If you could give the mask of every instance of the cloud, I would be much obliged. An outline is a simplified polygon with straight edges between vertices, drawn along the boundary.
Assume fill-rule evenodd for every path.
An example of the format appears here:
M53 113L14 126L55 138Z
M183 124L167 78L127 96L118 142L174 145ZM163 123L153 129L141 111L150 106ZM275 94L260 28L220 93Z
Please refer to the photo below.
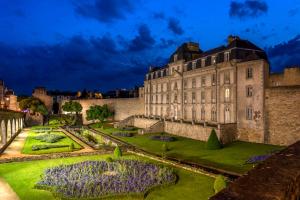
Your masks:
M153 18L156 19L165 19L165 14L162 12L156 12L154 13L153 14Z
M128 46L128 50L131 51L141 51L152 47L155 43L155 41L151 34L150 30L148 26L144 24L143 24L141 25L140 25L138 30L138 34L135 38L131 40Z
M169 18L168 22L168 26L169 30L173 32L173 33L177 35L181 35L185 32L184 31L180 25L179 20L175 18Z
M274 47L270 47L266 48L266 51L271 61L272 71L279 72L277 71L281 71L285 68L284 67L296 65L299 65L300 61L300 34L298 34L298 35L286 42L281 43L273 46Z
M131 13L135 10L134 1L136 4L136 1L130 0L95 0L93 4L83 3L74 3L75 7L75 12L80 15L84 17L95 19L101 22L106 23L110 23L116 20L123 19L127 17L125 16Z
M299 8L292 8L294 9L290 9L288 13L290 17L291 16L292 17L298 14L299 12Z
M247 0L243 2L231 1L229 13L230 17L235 17L241 19L242 19L261 16L263 14L267 13L268 9L268 6L266 2L262 0Z

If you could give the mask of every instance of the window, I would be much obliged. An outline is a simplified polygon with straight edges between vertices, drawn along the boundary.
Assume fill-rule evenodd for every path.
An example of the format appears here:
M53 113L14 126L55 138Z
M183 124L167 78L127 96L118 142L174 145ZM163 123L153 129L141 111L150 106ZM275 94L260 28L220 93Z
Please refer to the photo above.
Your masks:
M250 79L253 78L253 69L254 68L250 67L246 69L246 79Z
M158 95L156 95L156 103L158 103Z
M187 88L188 82L187 80L184 80L184 88Z
M202 78L201 76L201 86L205 86L206 82L206 79L204 75Z
M212 63L215 64L216 64L216 56L212 56Z
M217 113L215 108L213 107L211 111L211 121L217 121Z
M161 107L160 115L163 116L163 107Z
M194 77L192 80L192 88L195 88L196 86L196 79Z
M225 61L229 61L230 59L230 52L225 52Z
M201 91L201 103L205 103L205 91Z
M216 85L216 74L212 74L212 85Z
M183 111L184 111L184 117L183 115L184 119L187 119L187 112L185 107Z
M167 94L166 98L167 104L169 101L169 94Z
M194 108L192 110L192 120L195 120L196 118L196 112Z
M246 119L248 120L252 120L253 118L253 110L251 106L250 106L246 108Z
M177 87L177 82L175 82L174 85L174 90L175 90L179 89Z
M177 94L175 94L174 97L174 103L177 103Z
M205 108L203 106L201 109L201 120L205 120Z
M231 89L227 88L225 90L225 101L228 102L229 102L230 98L230 90Z
M212 103L215 103L216 101L216 90L214 89L212 89L211 94Z
M229 107L226 107L225 110L224 114L225 112L225 123L231 122L230 121L230 111Z
M196 97L195 92L192 92L192 103L195 103L196 101Z
M252 97L253 95L253 87L251 86L246 86L246 96L248 97Z
M224 75L224 83L226 84L230 84L230 72L225 72Z
M184 102L186 105L187 101L187 93L184 93Z

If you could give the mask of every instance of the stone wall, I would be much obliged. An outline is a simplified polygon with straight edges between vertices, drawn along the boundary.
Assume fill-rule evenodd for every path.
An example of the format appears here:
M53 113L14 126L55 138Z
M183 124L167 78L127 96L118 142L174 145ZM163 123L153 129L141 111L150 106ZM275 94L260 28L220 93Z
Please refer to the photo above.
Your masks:
M212 127L200 125L194 125L190 123L184 123L167 121L165 123L165 132L181 136L203 141L206 141L211 133ZM216 130L216 131L219 136L219 133L217 129Z
M299 173L300 165L300 141L279 152L268 159L254 168L245 175L238 179L234 182L230 184L227 188L221 191L214 196L209 199L212 200L258 200L300 200L300 171Z
M140 98L121 98L117 99L93 99L75 100L77 101L81 104L83 108L82 113L83 119L83 123L86 124L91 123L91 121L87 121L86 118L86 110L88 110L90 106L97 105L102 105L106 104L115 112L114 119L114 120L119 121L124 119L132 115L140 115L144 114L144 100ZM65 101L63 101L62 104L63 105Z
M140 128L148 128L154 124L158 122L158 120L151 119L141 118L135 118L134 121L134 126Z
M266 110L267 114L266 125L267 130L266 132L265 141L266 143L282 145L288 145L300 140L300 86L287 86L283 87L274 87L266 89Z

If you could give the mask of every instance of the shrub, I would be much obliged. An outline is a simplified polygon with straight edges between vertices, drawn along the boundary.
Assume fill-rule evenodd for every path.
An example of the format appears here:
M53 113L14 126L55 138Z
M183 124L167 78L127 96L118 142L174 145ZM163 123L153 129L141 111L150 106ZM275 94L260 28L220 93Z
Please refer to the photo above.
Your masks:
M171 142L176 141L176 138L171 136L163 135L157 135L149 137L153 140L157 140L167 142Z
M113 162L113 158L112 157L108 157L104 160L106 160L106 162Z
M206 143L206 149L213 150L220 149L222 148L222 144L220 142L214 129L212 130L207 142Z
M124 137L133 137L134 135L134 133L130 132L113 132L112 134L113 136Z
M71 142L70 146L70 150L73 151L75 147L73 142L72 144Z
M43 142L51 143L55 143L64 138L66 137L62 135L60 135L47 133L45 134L39 135L34 137L34 139L39 140Z
M115 150L114 151L114 155L117 159L118 158L122 157L122 152L120 148L118 147L120 146L116 146Z
M69 145L33 145L32 147L32 151L44 150L47 149L56 148L69 147Z
M218 175L215 180L214 183L214 187L215 193L217 193L223 189L226 188L227 184L227 182L224 176L220 175Z

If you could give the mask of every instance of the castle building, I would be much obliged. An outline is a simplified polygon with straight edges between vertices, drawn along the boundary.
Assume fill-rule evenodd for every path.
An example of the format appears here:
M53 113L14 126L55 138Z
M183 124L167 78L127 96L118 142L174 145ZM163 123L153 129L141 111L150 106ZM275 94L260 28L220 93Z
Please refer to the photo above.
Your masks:
M145 116L150 117L158 117L166 120L190 122L193 124L215 125L233 125L238 138L244 140L258 142L267 142L268 123L267 122L265 99L266 89L275 85L300 85L300 74L292 73L293 69L286 70L285 74L291 72L294 76L291 81L290 75L287 81L283 75L269 75L269 63L265 52L254 44L247 40L243 40L236 36L229 36L227 45L218 47L207 51L202 51L197 43L185 43L178 48L171 56L168 65L161 67L151 67L145 78L144 87Z

